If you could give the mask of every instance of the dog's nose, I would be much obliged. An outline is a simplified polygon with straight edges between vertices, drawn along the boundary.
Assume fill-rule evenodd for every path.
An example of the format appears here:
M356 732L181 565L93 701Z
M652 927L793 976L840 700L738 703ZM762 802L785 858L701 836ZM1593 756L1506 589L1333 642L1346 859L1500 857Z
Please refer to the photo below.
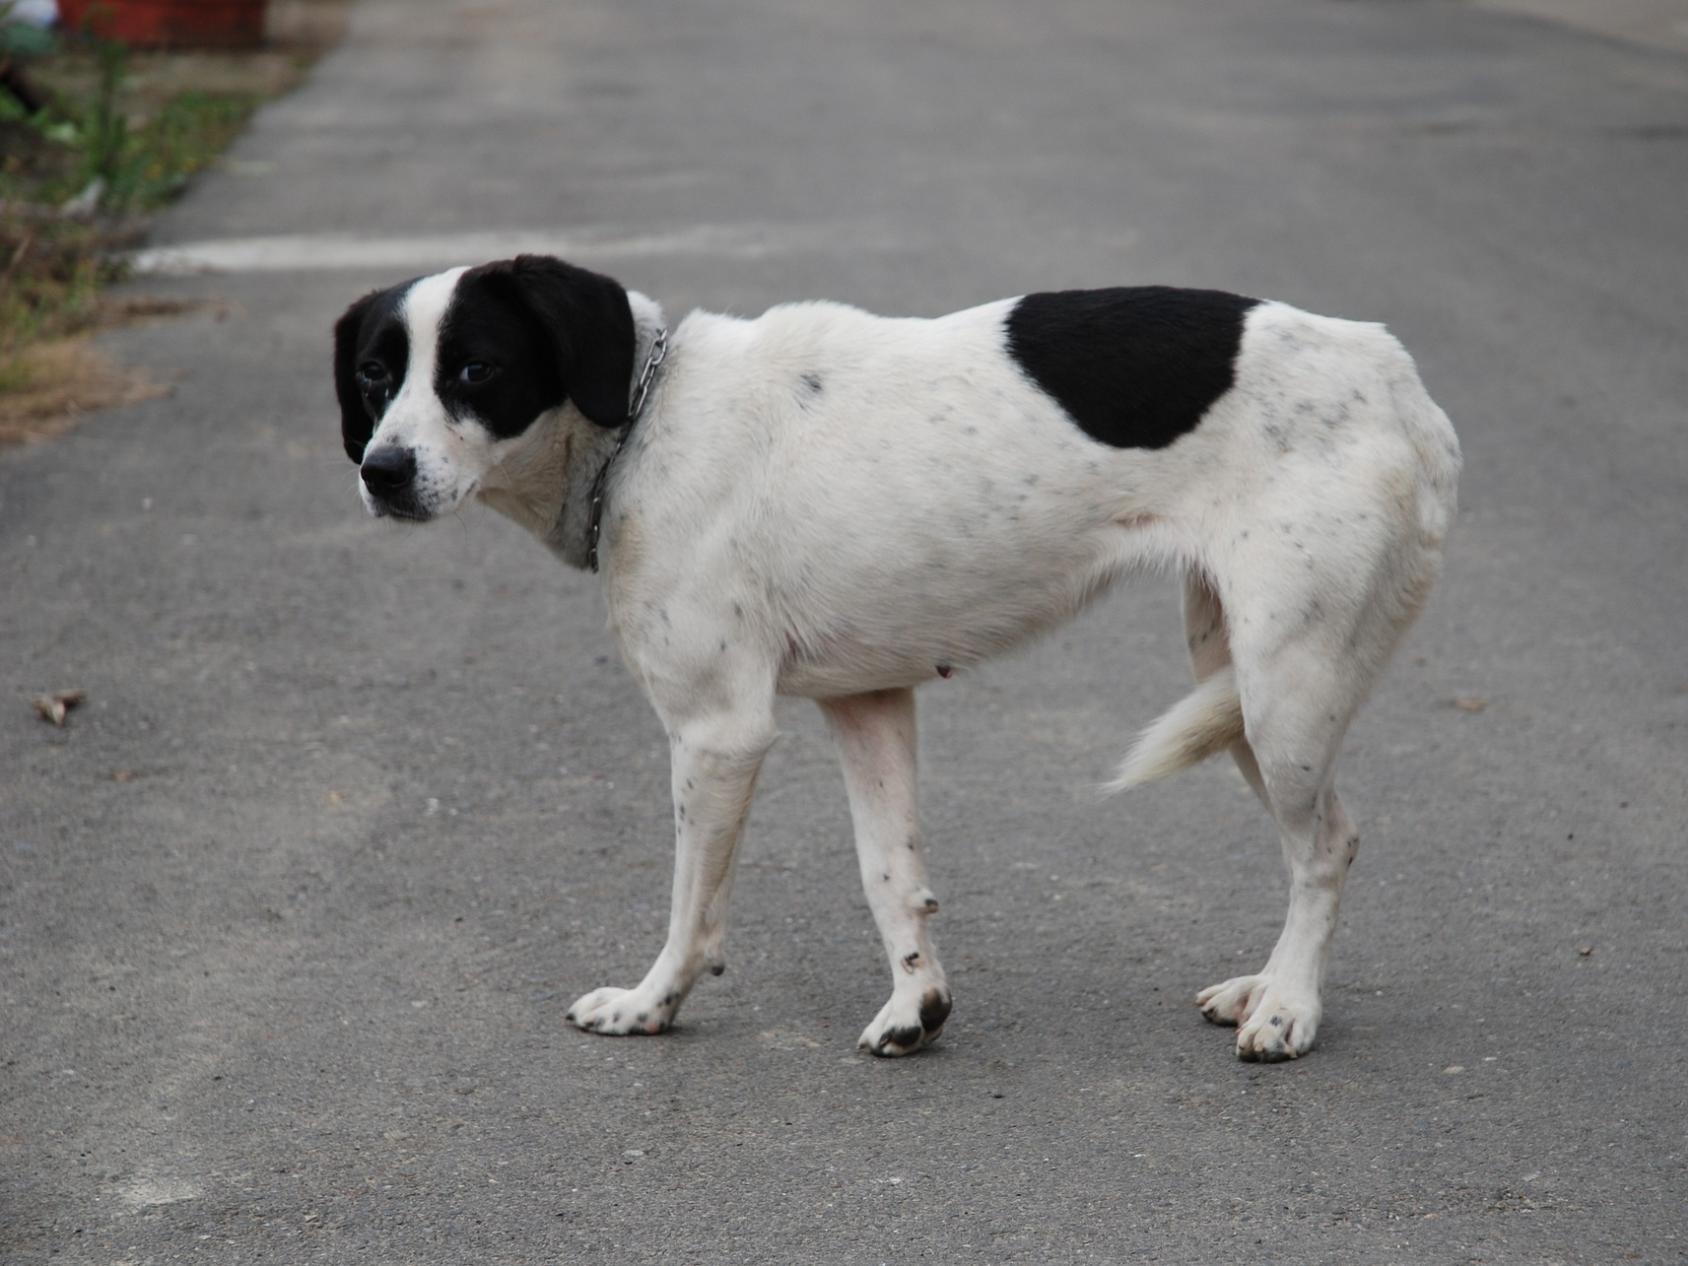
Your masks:
M361 478L371 492L380 496L390 496L405 491L413 482L416 471L415 455L413 449L387 446L366 454L361 464Z

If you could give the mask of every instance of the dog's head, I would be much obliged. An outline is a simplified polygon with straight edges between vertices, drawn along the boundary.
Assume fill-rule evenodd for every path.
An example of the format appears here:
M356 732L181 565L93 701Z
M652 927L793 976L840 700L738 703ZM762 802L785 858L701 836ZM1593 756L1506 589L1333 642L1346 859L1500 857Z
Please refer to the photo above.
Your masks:
M346 454L361 467L361 497L372 514L423 522L455 509L505 463L540 441L537 423L569 406L594 425L616 428L626 417L634 354L634 325L626 290L612 280L553 258L524 257L440 273L367 295L352 305L335 326L334 374Z

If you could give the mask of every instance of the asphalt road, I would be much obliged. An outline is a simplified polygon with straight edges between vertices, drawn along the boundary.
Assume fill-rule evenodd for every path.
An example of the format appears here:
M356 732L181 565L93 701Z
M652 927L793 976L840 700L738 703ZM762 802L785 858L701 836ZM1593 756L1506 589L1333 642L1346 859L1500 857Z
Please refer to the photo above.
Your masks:
M106 414L54 442L0 456L0 1258L11 1263L1102 1262L1678 1262L1688 1259L1688 831L1688 213L1688 59L1444 0L1053 0L1048 5L734 0L711 4L364 1L349 39L159 226L163 245L239 238L233 272L139 283L226 306L110 336L111 351L176 382L173 396ZM489 513L414 532L364 520L339 445L328 371L328 326L352 296L491 242L553 242L681 311L821 296L922 315L1031 289L1158 281L1224 287L1392 325L1462 433L1468 465L1446 579L1348 743L1342 785L1363 831L1313 1056L1288 1066L1244 1066L1190 1003L1196 989L1261 960L1283 916L1284 887L1270 826L1232 770L1215 764L1110 803L1090 796L1130 737L1186 683L1173 587L1146 578L1026 654L923 691L925 821L956 1010L939 1048L914 1060L875 1062L852 1049L887 988L852 856L842 784L814 710L792 703L760 786L735 897L728 975L693 994L678 1032L658 1040L590 1038L561 1021L578 992L638 978L665 929L669 822L663 737L605 635L599 590ZM32 717L28 696L75 685L90 697L61 732Z

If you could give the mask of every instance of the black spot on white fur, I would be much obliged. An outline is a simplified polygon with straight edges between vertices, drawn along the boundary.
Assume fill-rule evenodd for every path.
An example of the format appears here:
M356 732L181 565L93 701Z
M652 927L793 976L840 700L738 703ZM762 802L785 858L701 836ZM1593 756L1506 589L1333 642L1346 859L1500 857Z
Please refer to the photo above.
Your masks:
M1030 294L1019 300L1006 321L1007 351L1038 386L1059 403L1089 437L1112 447L1160 449L1192 430L1215 401L1232 387L1245 316L1259 301L1223 292L1153 286Z
M613 280L552 258L523 256L470 269L459 279L439 331L434 390L455 419L477 421L501 439L521 434L542 413L571 399L587 418L610 428L625 422L634 353L633 319L625 290ZM492 371L482 382L466 381L465 369L478 365Z
M382 414L403 384L409 361L409 335L399 311L414 280L383 291L370 292L352 304L334 326L334 380L342 418L343 445L350 460L359 462ZM364 372L365 366L380 366L380 380L370 379Z

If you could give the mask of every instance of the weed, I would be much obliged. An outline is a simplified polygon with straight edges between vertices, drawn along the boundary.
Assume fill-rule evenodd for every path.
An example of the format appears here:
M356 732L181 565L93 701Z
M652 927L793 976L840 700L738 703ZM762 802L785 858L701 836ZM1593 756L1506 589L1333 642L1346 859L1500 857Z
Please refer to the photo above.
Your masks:
M242 129L259 102L253 94L186 92L168 101L156 117L139 132L133 150L133 163L125 177L130 183L119 192L123 204L151 210L178 196L191 177L210 165Z
M179 195L193 176L211 165L263 100L291 89L315 56L337 39L347 0L307 0L313 21L284 34L273 48L240 53L130 50L112 41L77 37L25 49L16 44L25 28L2 25L13 0L0 0L0 61L9 47L26 60L31 99L46 99L45 109L27 108L0 90L0 394L28 395L32 370L25 354L46 355L53 340L87 331L99 317L99 290L123 274L115 252L135 242L145 217ZM0 408L0 445L8 439Z
M19 371L17 356L22 348L35 340L72 334L87 327L94 320L99 287L120 277L121 267L108 259L102 248L103 233L92 225L59 220L46 220L33 224L7 217L0 219L0 390L4 390Z
M168 94L144 113L131 109L128 50L117 42L96 40L54 58L65 82L80 90L55 92L51 106L32 114L0 94L0 337L0 391L20 389L26 371L19 352L36 341L75 333L93 323L98 289L122 275L110 252L123 236L122 214L155 210L179 194L193 175L209 166L244 125L258 102L255 94L186 89ZM62 215L58 209L72 199L79 204L77 216Z

